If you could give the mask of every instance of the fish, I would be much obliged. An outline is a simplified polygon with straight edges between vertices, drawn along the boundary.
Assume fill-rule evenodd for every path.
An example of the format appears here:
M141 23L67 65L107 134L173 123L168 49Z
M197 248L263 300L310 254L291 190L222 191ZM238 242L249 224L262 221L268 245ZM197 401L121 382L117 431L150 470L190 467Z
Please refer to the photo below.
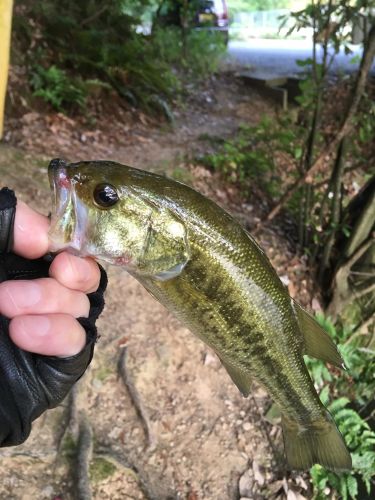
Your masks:
M250 394L253 379L266 389L280 410L285 452L288 465L293 470L306 470L316 463L336 472L351 470L352 465L350 453L332 417L320 400L302 357L306 354L343 368L341 355L330 337L314 318L290 297L266 255L253 237L227 212L214 202L190 187L161 175L109 161L83 161L69 164L63 160L54 159L48 167L53 207L49 236L51 248L55 252L67 250L77 255L90 257L123 267L143 285L147 291L215 352L234 383L245 397Z

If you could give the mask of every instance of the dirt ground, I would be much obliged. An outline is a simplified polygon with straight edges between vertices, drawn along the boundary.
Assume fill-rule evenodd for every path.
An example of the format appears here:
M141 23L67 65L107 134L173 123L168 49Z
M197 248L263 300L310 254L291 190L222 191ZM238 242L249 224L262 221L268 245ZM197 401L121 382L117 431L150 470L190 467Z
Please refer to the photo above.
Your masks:
M24 445L0 451L0 498L23 500L35 499L66 500L76 498L78 466L74 460L76 421L85 413L93 433L93 447L90 471L93 499L98 500L135 498L206 500L281 498L301 499L310 497L309 486L303 476L291 475L284 470L280 429L275 418L265 417L271 403L265 392L255 385L252 396L246 400L241 396L214 354L175 319L124 271L118 268L108 268L109 286L106 296L106 308L99 321L100 337L93 362L74 394L61 407L50 411L35 423L31 436ZM191 96L179 107L173 127L131 111L116 110L116 117L111 123L98 121L91 127L59 114L42 114L26 110L22 116L8 121L7 145L0 145L0 170L3 184L16 189L18 197L47 215L50 206L46 167L52 157L63 157L71 161L86 159L108 159L169 174L194 186L234 213L245 223L254 222L265 207L260 203L244 203L233 188L225 188L217 177L191 159L210 148L204 137L224 137L234 134L240 122L256 123L264 111L273 112L271 103L230 75L224 75ZM286 239L274 226L262 232L259 238L291 294L296 295L303 304L311 306L304 261L298 257ZM128 391L116 369L125 343L127 347L127 372L139 394L149 418L151 437L151 446ZM72 417L67 428L67 415L69 411Z

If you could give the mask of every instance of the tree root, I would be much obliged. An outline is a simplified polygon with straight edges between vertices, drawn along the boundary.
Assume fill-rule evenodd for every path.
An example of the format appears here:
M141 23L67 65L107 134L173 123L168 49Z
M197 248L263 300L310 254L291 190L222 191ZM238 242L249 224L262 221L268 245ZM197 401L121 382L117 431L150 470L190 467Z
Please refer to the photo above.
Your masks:
M147 410L144 406L139 393L132 379L127 370L127 365L126 361L127 357L127 348L125 345L121 350L117 366L119 376L120 376L129 394L133 404L140 419L142 423L144 429L147 442L147 447L150 449L154 449L157 443L156 438L152 430Z
M76 441L78 437L78 430L79 422L78 415L77 398L79 390L79 381L72 388L66 400L67 401L65 405L63 415L58 430L56 434L56 440L57 454L59 455L63 441L67 433L69 431Z
M264 417L263 413L260 409L258 404L253 394L250 393L249 397L254 407L258 417L258 421L261 432L265 438L268 444L269 449L271 452L272 457L278 465L280 462L280 454L271 438L270 439L269 432L268 423ZM285 462L284 467L285 469Z
M91 487L89 475L89 465L92 457L93 441L93 432L86 413L81 411L79 425L79 434L77 448L76 468L77 486L76 496L77 500L91 500L92 498Z
M0 460L11 459L22 458L34 460L45 463L54 462L56 455L55 450L52 450L43 452L19 451L12 449L6 449L0 451Z
M177 498L172 491L161 482L155 485L150 481L146 472L141 466L139 467L130 460L119 455L115 450L103 445L98 445L95 450L95 457L103 459L113 464L117 468L125 474L129 475L137 481L139 488L147 500L160 500L161 498L167 500L177 500Z

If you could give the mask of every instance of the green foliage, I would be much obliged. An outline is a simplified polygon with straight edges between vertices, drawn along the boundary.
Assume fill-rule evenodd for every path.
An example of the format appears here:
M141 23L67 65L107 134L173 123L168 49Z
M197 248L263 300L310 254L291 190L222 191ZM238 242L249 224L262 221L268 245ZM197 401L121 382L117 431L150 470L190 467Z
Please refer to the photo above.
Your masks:
M319 396L334 418L342 434L351 453L353 462L353 471L349 473L336 474L325 469L319 465L314 465L310 471L314 492L314 499L321 500L328 498L324 489L329 488L331 492L335 491L345 500L350 498L357 499L360 485L365 488L370 496L371 481L375 476L375 433L365 420L366 407L371 403L375 389L375 352L362 346L359 338L354 336L352 330L345 328L336 328L331 321L322 315L318 315L317 318L319 322L327 331L336 343L340 345L340 351L349 372L333 376L320 360L307 359L306 363L316 386L323 387Z
M238 185L246 194L254 181L266 191L270 197L278 198L280 190L280 177L285 174L285 164L288 165L288 174L292 176L296 174L295 164L299 162L303 154L300 137L303 130L293 126L293 117L286 114L278 118L263 117L259 124L255 126L241 126L235 138L224 142L217 152L203 158L203 162L208 166L222 173L227 180Z
M183 48L183 41L180 28L171 26L157 29L153 32L153 49L156 57L169 67L174 67L177 71L182 71L184 75L190 79L195 80L203 79L216 71L223 56L226 50L224 40L220 33L207 30L192 30L187 33L186 38L186 46Z
M168 67L154 58L150 40L135 33L134 28L137 20L122 11L122 2L117 1L104 6L97 0L87 0L77 3L70 0L64 0L58 3L51 1L39 3L34 7L34 15L42 27L44 41L53 53L57 63L60 67L69 69L72 73L98 79L110 84L119 94L133 104L148 105L155 94L167 98L175 89L176 81Z
M172 118L168 103L180 92L186 75L198 75L203 78L217 69L218 61L224 50L224 44L216 37L216 33L197 32L192 30L184 33L184 51L182 51L182 34L180 29L167 28L163 31L159 30L151 36L145 36L136 31L141 19L147 9L155 8L153 0L142 0L103 2L99 0L83 0L79 2L71 0L32 2L20 0L15 19L15 25L19 27L19 42L22 53L27 53L31 86L35 94L43 98L59 111L70 111L84 106L91 89L87 82L96 81L97 85L111 88L132 105L156 111Z
M35 65L31 74L31 84L34 91L34 95L42 98L53 106L56 110L61 111L65 109L71 109L75 107L84 108L86 103L87 91L83 81L78 78L69 78L65 71L53 65L46 69L39 65Z
M313 28L314 32L313 39L315 43L328 44L336 55L342 47L347 55L352 52L350 45L353 25L361 25L361 17L365 11L369 17L368 22L371 23L370 18L371 9L373 6L373 0L357 0L353 2L346 0L337 0L330 2L309 2L307 6L302 10L291 12L290 16L293 22L293 24L288 33L288 35L303 28Z

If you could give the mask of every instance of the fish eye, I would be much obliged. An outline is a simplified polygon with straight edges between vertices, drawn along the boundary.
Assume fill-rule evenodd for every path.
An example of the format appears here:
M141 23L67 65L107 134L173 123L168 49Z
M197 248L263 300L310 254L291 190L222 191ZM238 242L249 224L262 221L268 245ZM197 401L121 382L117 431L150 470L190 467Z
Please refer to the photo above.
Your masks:
M94 200L97 205L102 208L106 208L110 207L114 205L118 202L119 198L116 188L112 185L103 183L96 186L94 192Z

